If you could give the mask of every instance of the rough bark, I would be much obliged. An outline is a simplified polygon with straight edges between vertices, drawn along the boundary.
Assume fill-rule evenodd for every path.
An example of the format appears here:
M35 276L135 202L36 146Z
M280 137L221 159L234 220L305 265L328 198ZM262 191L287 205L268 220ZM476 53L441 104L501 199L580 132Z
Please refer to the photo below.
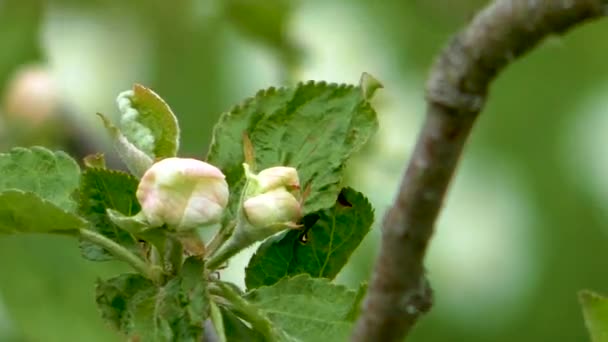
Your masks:
M369 289L352 338L353 341L400 341L407 335L419 317L430 309L432 304L432 291L425 277L424 258L442 202L469 133L486 100L490 83L508 64L537 45L543 38L551 34L562 34L576 25L605 15L608 0L497 0L481 11L463 31L453 37L438 57L427 82L427 108L426 119L392 207L387 212L383 222L381 249L373 271Z

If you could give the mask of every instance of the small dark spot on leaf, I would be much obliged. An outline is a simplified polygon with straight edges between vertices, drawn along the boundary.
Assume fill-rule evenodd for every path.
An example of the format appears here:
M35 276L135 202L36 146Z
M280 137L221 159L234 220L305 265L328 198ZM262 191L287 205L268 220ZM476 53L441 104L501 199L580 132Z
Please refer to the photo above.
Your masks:
M316 224L320 217L318 214L314 213L306 215L302 219L302 225L304 226L306 231Z
M352 205L346 198L346 197L342 191L338 196L337 201L337 203L345 207L352 207Z

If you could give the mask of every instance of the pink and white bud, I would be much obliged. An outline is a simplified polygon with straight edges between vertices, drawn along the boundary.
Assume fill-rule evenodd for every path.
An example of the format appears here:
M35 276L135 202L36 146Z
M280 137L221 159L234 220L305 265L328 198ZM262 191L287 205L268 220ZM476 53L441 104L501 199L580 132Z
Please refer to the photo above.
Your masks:
M142 211L149 225L156 228L165 224L171 229L179 231L190 230L202 226L219 222L227 205L229 194L228 185L222 172L214 166L196 159L184 158L166 158L154 164L145 172L139 184L136 195L142 207Z
M252 226L261 228L276 225L281 225L294 224L301 216L301 207L299 201L289 192L284 188L278 188L267 192L244 200L243 207L244 213L248 221Z
M273 167L262 170L256 177L257 181L258 181L259 191L264 192L279 188L285 188L289 190L296 189L300 187L298 174L296 169L291 167L277 166L278 167Z
M251 226L260 228L274 226L278 226L276 228L283 226L295 225L297 220L301 217L301 206L297 197L298 193L293 190L298 190L300 186L298 174L296 168L281 166L273 167L265 169L256 175L251 172L248 165L244 163L245 173L248 181L243 204L244 214Z

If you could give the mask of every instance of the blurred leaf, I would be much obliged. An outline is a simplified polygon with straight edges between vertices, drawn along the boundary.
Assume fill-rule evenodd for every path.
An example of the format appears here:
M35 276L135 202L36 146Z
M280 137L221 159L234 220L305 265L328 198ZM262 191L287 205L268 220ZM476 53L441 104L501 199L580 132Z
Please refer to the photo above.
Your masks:
M133 176L119 171L95 168L87 168L82 175L81 180L78 212L92 224L91 229L113 240L135 252L136 254L141 255L141 250L135 238L130 234L113 223L108 216L107 209L112 209L128 216L132 216L140 211L140 206L135 196L138 182ZM114 259L112 255L99 246L81 239L81 251L84 258L94 261L102 261Z
M225 330L225 326L221 310L213 301L209 301L210 309L210 318L212 326L214 330L214 335L215 339L219 342L227 342L226 334ZM205 333L209 333L210 329L205 329Z
M362 283L359 287L352 305L351 306L349 312L347 316L348 320L352 321L354 322L357 318L360 312L361 306L367 292L368 287L367 283Z
M238 191L242 187L244 175L242 165L244 160L243 149L243 135L247 134L252 142L258 171L268 167L280 165L297 167L303 188L311 187L310 195L304 204L304 214L333 206L340 189L344 165L352 153L360 149L377 128L376 114L364 97L361 88L352 86L309 82L292 88L269 89L262 91L231 111L223 114L215 128L213 141L208 156L208 161L222 169L232 190L231 202L233 210L239 198Z
M117 100L119 108L122 114L121 119L121 130L128 140L153 159L167 158L176 156L179 145L179 130L177 119L167 104L155 93L150 89L136 83L131 91L124 92L119 96Z
M24 192L17 190L7 190L0 193L0 233L74 233L79 229L87 227L88 223L79 217L62 209L30 192Z
M288 38L287 29L290 16L294 9L294 2L290 0L270 0L262 1L240 0L225 0L220 3L222 3L225 16L229 19L232 24L245 35L266 45L274 49L286 60L291 64L297 58L298 52Z
M96 301L104 319L114 327L133 339L144 341L200 341L203 330L203 325L209 311L203 263L195 258L190 258L184 263L182 275L172 279L164 287L157 287L148 280L139 275L133 274L124 274L106 281L100 281L97 285L96 294Z
M282 280L270 287L261 287L248 293L245 298L265 313L272 322L292 337L301 341L346 341L351 334L352 322L349 318L349 312L356 299L356 291L349 290L343 286L332 284L328 279L312 278L308 275L300 275L295 277Z
M42 147L33 147L31 148L14 148L7 153L0 154L0 191L11 189L16 189L34 193L41 198L50 202L60 208L69 211L76 210L76 202L71 198L78 186L80 175L80 169L76 162L68 155L60 151L54 152Z
M586 325L591 337L592 342L608 342L608 298L602 296L590 291L581 291L579 294L579 299L582 307Z
M335 205L331 208L307 215L303 220L304 230L292 230L267 240L261 245L250 261L246 269L246 275L245 282L248 289L256 288L265 285L272 285L284 277L302 273L306 273L312 276L333 279L347 262L351 255L369 231L374 219L373 210L369 202L361 193L349 188L345 188L341 192Z
M2 52L0 55L0 94L4 94L7 80L17 67L22 64L40 59L40 49L39 44L40 24L44 2L40 0L31 0L27 1L17 0L4 0L0 2L0 40L2 43Z

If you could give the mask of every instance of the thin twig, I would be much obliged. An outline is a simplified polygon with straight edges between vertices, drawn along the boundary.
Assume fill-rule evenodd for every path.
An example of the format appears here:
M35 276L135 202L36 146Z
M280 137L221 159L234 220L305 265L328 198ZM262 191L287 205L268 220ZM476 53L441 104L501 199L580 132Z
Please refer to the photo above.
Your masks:
M382 246L373 273L368 294L354 332L352 341L402 341L422 314L429 310L432 304L432 292L424 274L424 256L449 183L456 167L463 147L474 122L485 102L489 85L499 72L513 60L531 49L548 34L563 33L575 25L604 15L608 0L497 0L476 16L467 28L454 37L439 56L430 75L427 86L427 112L426 119L407 169L403 177L395 203L386 214L383 224Z
M157 284L161 282L162 278L162 270L159 268L149 264L127 249L123 246L108 238L103 235L88 229L80 229L79 231L80 237L105 249L114 256L120 260L125 262L143 275Z

